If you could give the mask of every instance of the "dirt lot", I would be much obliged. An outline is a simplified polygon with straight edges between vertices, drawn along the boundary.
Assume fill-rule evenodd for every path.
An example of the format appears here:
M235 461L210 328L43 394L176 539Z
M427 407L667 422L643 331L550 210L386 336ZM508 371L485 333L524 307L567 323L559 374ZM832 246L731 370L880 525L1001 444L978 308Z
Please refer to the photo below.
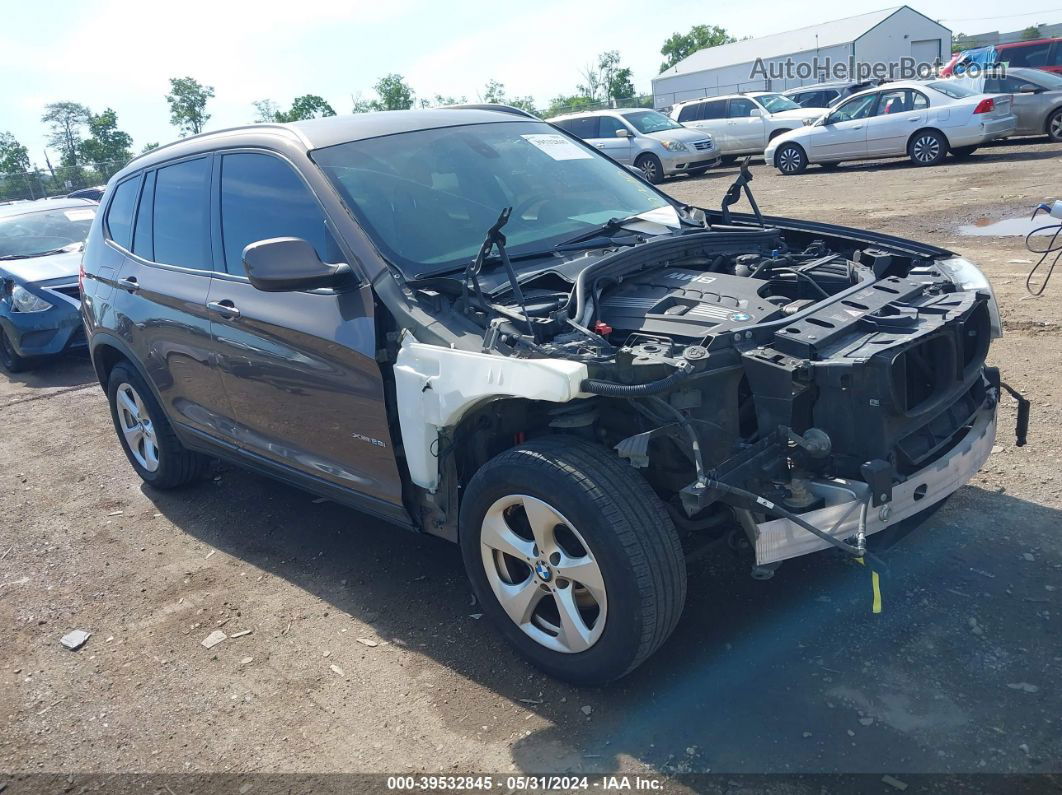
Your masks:
M891 550L882 615L871 615L867 574L827 554L788 563L769 582L758 582L723 548L691 564L689 602L675 637L648 664L613 688L583 691L548 680L518 659L477 615L455 549L436 539L415 536L262 478L226 467L216 479L182 492L158 493L140 485L117 444L103 397L84 358L69 358L22 377L1 376L0 642L0 769L14 772L539 771L888 772L1062 772L1062 537L1062 501L1058 473L1062 445L1062 279L1040 300L1025 297L1023 280L1031 259L1020 238L962 237L957 227L1025 214L1033 203L1062 192L1062 146L1021 143L983 149L968 161L919 171L901 162L849 166L787 178L756 164L754 187L763 211L881 230L950 247L987 267L1001 299L1007 333L990 355L1007 379L1035 400L1030 445L1013 448L1013 404L1003 406L998 445L986 468L921 529ZM672 180L664 187L687 202L715 206L735 169L726 168L699 179ZM80 652L65 651L58 639L76 627L94 633ZM199 643L219 626L231 637L209 651Z

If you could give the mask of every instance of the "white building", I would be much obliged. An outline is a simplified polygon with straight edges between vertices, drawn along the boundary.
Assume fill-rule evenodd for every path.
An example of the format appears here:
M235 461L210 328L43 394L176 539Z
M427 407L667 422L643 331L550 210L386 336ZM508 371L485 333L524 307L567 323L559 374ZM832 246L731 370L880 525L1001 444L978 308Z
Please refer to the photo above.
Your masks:
M652 81L655 107L662 108L683 100L743 91L780 90L818 82L876 77L900 78L900 68L946 61L950 58L952 33L949 29L907 6L899 6L790 31L700 50L666 70ZM850 75L853 69L876 73Z

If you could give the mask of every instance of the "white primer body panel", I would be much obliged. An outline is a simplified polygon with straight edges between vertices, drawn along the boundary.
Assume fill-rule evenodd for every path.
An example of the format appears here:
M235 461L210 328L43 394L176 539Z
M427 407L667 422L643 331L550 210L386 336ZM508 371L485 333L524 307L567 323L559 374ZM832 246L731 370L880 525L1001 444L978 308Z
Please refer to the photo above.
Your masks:
M485 401L508 397L563 403L591 395L580 392L580 384L588 375L585 364L557 359L520 359L418 343L408 331L403 337L393 371L396 383L396 396L403 445L411 478L415 484L434 492L439 482L437 451L439 430L456 424L467 412Z

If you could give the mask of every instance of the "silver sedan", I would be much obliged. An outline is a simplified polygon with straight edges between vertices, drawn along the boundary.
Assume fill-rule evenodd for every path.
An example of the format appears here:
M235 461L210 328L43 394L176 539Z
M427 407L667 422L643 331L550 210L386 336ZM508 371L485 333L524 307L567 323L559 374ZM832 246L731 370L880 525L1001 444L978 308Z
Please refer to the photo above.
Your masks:
M1048 135L1053 141L1062 142L1062 76L1037 69L1016 67L1008 69L1004 75L989 75L976 78L959 77L954 79L971 85L976 91L991 94L1009 94L1012 98L1012 108L1018 121L1014 136Z

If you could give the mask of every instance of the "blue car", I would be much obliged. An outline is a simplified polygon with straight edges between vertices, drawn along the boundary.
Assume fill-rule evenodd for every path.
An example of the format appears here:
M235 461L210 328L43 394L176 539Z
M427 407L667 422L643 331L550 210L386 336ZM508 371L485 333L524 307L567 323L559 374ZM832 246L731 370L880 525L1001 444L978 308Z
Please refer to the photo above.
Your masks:
M83 245L96 213L97 203L89 200L64 198L12 204L0 207L0 364L11 373L30 368L46 357L55 356L86 345L80 313L80 296L78 278Z

